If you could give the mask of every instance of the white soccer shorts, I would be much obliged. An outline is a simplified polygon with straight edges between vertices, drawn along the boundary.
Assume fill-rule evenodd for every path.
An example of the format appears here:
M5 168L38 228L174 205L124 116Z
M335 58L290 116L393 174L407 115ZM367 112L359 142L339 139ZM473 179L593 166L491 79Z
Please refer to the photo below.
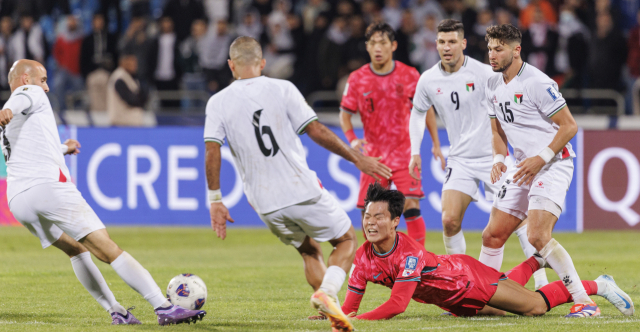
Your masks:
M103 229L104 225L82 196L74 184L69 182L54 182L36 185L16 195L9 203L9 207L14 217L28 229L31 233L39 238L43 248L47 248L61 237L63 232L76 240L80 240L96 230Z
M493 206L502 211L512 215L522 220L526 218L530 206L529 201L531 196L539 196L544 197L550 200L562 209L566 195L572 180L574 168L572 158L568 158L561 160L552 162L544 166L536 176L531 185L525 185L519 186L513 182L513 177L519 168L514 167L507 173L507 178L498 192L494 200Z
M445 171L445 181L443 184L442 191L449 190L455 190L471 196L473 201L478 201L480 197L481 193L479 189L481 180L483 182L485 193L485 200L492 201L495 194L499 188L498 184L492 184L490 176L493 164L492 160L485 162L476 162L468 160L460 160L448 159Z
M311 200L307 201L265 214L259 214L262 221L270 228L271 232L275 235L286 245L290 244L297 248L301 246L307 235L318 242L325 242L330 240L339 238L345 234L351 226L351 221L346 212L341 208L336 200L326 189L322 189L322 194L318 197Z

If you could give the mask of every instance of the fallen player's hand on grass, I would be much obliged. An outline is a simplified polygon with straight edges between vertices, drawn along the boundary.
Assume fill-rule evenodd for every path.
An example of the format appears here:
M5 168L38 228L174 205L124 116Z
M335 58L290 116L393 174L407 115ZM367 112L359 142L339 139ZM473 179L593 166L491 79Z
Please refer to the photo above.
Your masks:
M211 225L217 236L223 240L226 238L226 221L234 222L230 215L228 210L221 201L217 203L211 203L210 215L211 217Z

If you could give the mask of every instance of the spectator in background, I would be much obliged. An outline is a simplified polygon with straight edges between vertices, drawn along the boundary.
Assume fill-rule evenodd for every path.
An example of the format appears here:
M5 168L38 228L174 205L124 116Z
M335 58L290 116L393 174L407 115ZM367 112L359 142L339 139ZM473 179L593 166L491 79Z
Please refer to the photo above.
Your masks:
M556 11L550 3L546 0L531 0L527 6L520 12L520 27L527 30L534 21L537 10L541 11L545 21L551 24L556 24L558 20Z
M569 88L582 88L583 86L586 69L588 49L588 42L590 34L588 28L578 19L571 6L565 6L561 12L558 26L559 38L557 51L555 56L556 64L556 70L561 73L565 74L565 78L563 86Z
M414 48L410 53L411 62L419 66L419 71L423 72L435 65L440 59L437 49L436 41L437 37L437 24L436 17L432 15L428 15L425 20L422 28L413 37Z
M408 9L403 11L402 19L400 29L396 33L397 48L393 55L394 59L401 62L411 66L415 66L411 60L410 61L409 52L413 45L412 42L412 36L416 33L418 28L414 19L414 16L411 10Z
M321 87L328 90L334 89L337 82L340 76L340 68L344 65L342 61L343 57L343 47L350 36L346 18L339 16L334 19L321 42L319 48L317 56Z
M260 20L262 23L263 18L265 18L269 15L273 8L273 0L252 0L251 5L251 7L257 10L260 16Z
M590 85L592 88L607 89L613 89L619 91L625 90L621 80L622 68L626 61L627 53L627 46L626 41L619 30L615 30L611 15L608 13L604 12L597 15L596 23L596 30L594 35L591 39L589 55L589 69L588 67Z
M394 30L398 30L401 24L402 18L402 10L400 6L400 0L385 0L385 5L382 10L382 14L384 21L390 25Z
M495 12L495 20L497 25L507 24L511 24L515 26L517 26L518 25L518 21L516 17L509 11L503 8L498 8Z
M338 16L350 17L351 16L355 14L355 9L353 3L348 0L340 0L337 5L336 12Z
M107 32L106 27L106 23L103 15L98 13L94 15L92 22L92 32L83 39L80 55L80 70L82 75L85 80L90 100L90 110L95 111L106 111L106 94L107 86L110 74L115 68L117 62L116 47L116 36Z
M238 26L236 30L238 36L248 36L260 41L263 31L263 27L259 19L259 14L253 11L249 11L244 14L242 22Z
M493 20L493 13L489 9L485 9L478 12L476 23L472 27L471 32L465 35L467 42L466 54L479 61L486 63L487 53L488 55L487 43L485 40L486 30L488 26L495 24Z
M120 40L118 44L118 50L122 51L133 52L137 58L137 63L145 64L147 62L150 45L151 41L147 38L146 27L147 23L145 17L133 17L130 22L128 27L125 33ZM153 73L148 73L147 66L137 66L137 78L146 83L147 83Z
M107 109L111 125L117 126L142 126L144 123L144 112L143 108L147 101L148 97L148 89L137 78L137 74L138 65L137 56L129 50L125 50L121 55L119 59L119 67L114 71L109 80L107 91Z
M53 49L53 56L57 65L57 70L54 76L53 89L62 110L74 107L76 105L67 105L66 100L67 93L71 91L78 91L83 90L83 81L80 72L80 53L82 45L83 34L77 18L73 15L69 15L58 34Z
M182 79L183 89L190 91L207 91L203 69L200 64L200 59L206 55L207 47L206 41L207 25L204 20L195 20L192 25L191 36L184 41L180 46L179 61L180 67L183 74ZM193 100L188 98L183 101L184 108L205 106L203 102L199 100Z
M630 94L637 89L640 84L640 10L638 10L636 14L637 20L636 26L630 31L628 42L628 52L627 63L629 70L629 80L627 84L628 92L627 100L632 99L633 111L635 114L640 115L640 96L635 93L631 98Z
M42 29L38 23L34 22L34 18L29 14L24 14L20 16L19 27L15 32L11 40L9 47L9 52L13 60L14 59L29 59L44 63L48 55L48 51L47 46Z
M289 23L287 19L287 15L290 5L289 1L281 0L276 0L273 11L269 14L267 22L267 33L269 44L265 49L263 54L267 62L263 71L265 75L275 78L283 79L287 79L292 76L294 63L296 59L294 52L295 44L289 27Z
M522 38L522 54L523 60L547 74L548 76L553 77L557 73L555 69L555 54L558 47L558 35L545 20L542 10L539 8L534 8L533 17L528 29L524 31Z
M302 21L305 33L309 34L313 31L314 27L314 23L319 14L322 12L328 11L331 7L330 7L329 3L323 0L307 0L305 4L302 9Z
M300 89L303 94L307 94L322 88L321 87L319 69L319 64L318 55L321 41L324 39L329 22L328 16L326 13L322 13L316 18L313 32L307 37L306 41L303 61L301 66L302 72L301 71Z
M10 16L5 16L0 19L0 89L5 90L9 90L8 79L8 71L13 62L11 57L9 53L9 45L12 35L13 31L13 21Z
M366 42L365 33L366 27L362 16L355 16L350 17L348 22L349 26L350 35L344 46L344 50L343 55L344 55L343 62L346 66L349 73L354 70L369 62L369 55L366 49Z
M440 22L444 17L444 10L437 1L433 0L411 0L410 5L411 10L414 14L414 19L417 25L421 27L424 23L429 14L435 18L436 22Z
M216 22L219 20L224 20L228 21L231 17L231 10L233 7L233 0L203 0L203 6L205 9L207 18L212 22Z
M174 23L170 16L165 16L160 19L160 33L151 45L148 61L149 71L152 75L154 85L159 92L165 91L178 90L180 77L180 69L178 63L178 43L176 34L174 31ZM171 100L161 99L161 106L164 108L178 108L180 103L178 100Z
M190 32L193 21L197 19L206 19L204 7L201 0L168 0L164 7L162 16L167 16L171 18L174 24L174 29L178 43L180 43L190 35Z
M233 40L233 36L229 32L227 22L223 20L219 20L215 25L214 31L206 36L207 40L207 49L206 56L200 58L200 63L204 70L207 86L210 92L214 93L226 87L230 82L232 78L231 72L227 64L228 54L230 45Z

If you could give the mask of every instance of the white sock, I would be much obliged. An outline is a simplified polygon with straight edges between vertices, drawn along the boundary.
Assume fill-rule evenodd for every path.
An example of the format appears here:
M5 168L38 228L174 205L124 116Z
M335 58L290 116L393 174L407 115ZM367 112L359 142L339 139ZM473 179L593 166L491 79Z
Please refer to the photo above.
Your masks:
M463 232L461 229L458 233L450 237L446 236L443 232L443 236L445 247L446 253L447 255L460 254L465 254L466 250L466 244Z
M341 267L335 266L329 266L325 273L320 289L329 295L337 299L337 295L341 288L346 278L346 273Z
M152 305L154 309L165 306L170 305L148 271L127 252L124 252L110 264L112 267L125 283L140 294Z
M537 251L530 243L527 234L528 225L524 225L524 226L516 230L515 232L518 237L521 246L526 258L530 257ZM547 278L545 268L541 268L534 272L533 275L535 282L535 289L538 289L548 284L549 283Z
M499 271L500 271L503 259L504 245L502 247L494 249L495 248L489 248L482 245L481 252L479 258L480 262Z
M91 254L88 252L84 252L71 258L71 263L76 276L80 282L85 288L104 309L108 310L117 305L119 305L101 273L91 258ZM124 313L126 314L126 309Z
M600 296L604 296L608 286L606 281L601 280L595 280L597 287L598 288L596 294Z
M583 286L569 254L555 239L551 239L540 251L541 255L554 270L563 282L565 286L572 296L575 304L589 304L592 302Z

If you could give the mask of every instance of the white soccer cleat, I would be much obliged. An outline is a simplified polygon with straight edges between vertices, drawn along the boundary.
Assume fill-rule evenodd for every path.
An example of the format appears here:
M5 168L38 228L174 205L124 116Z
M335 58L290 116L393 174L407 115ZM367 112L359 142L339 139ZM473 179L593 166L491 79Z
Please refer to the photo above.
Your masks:
M619 288L612 277L608 275L600 275L595 281L603 282L606 284L606 288L603 290L598 290L599 295L603 297L616 307L619 311L625 315L630 316L634 315L634 305L632 300L628 294L627 294Z

